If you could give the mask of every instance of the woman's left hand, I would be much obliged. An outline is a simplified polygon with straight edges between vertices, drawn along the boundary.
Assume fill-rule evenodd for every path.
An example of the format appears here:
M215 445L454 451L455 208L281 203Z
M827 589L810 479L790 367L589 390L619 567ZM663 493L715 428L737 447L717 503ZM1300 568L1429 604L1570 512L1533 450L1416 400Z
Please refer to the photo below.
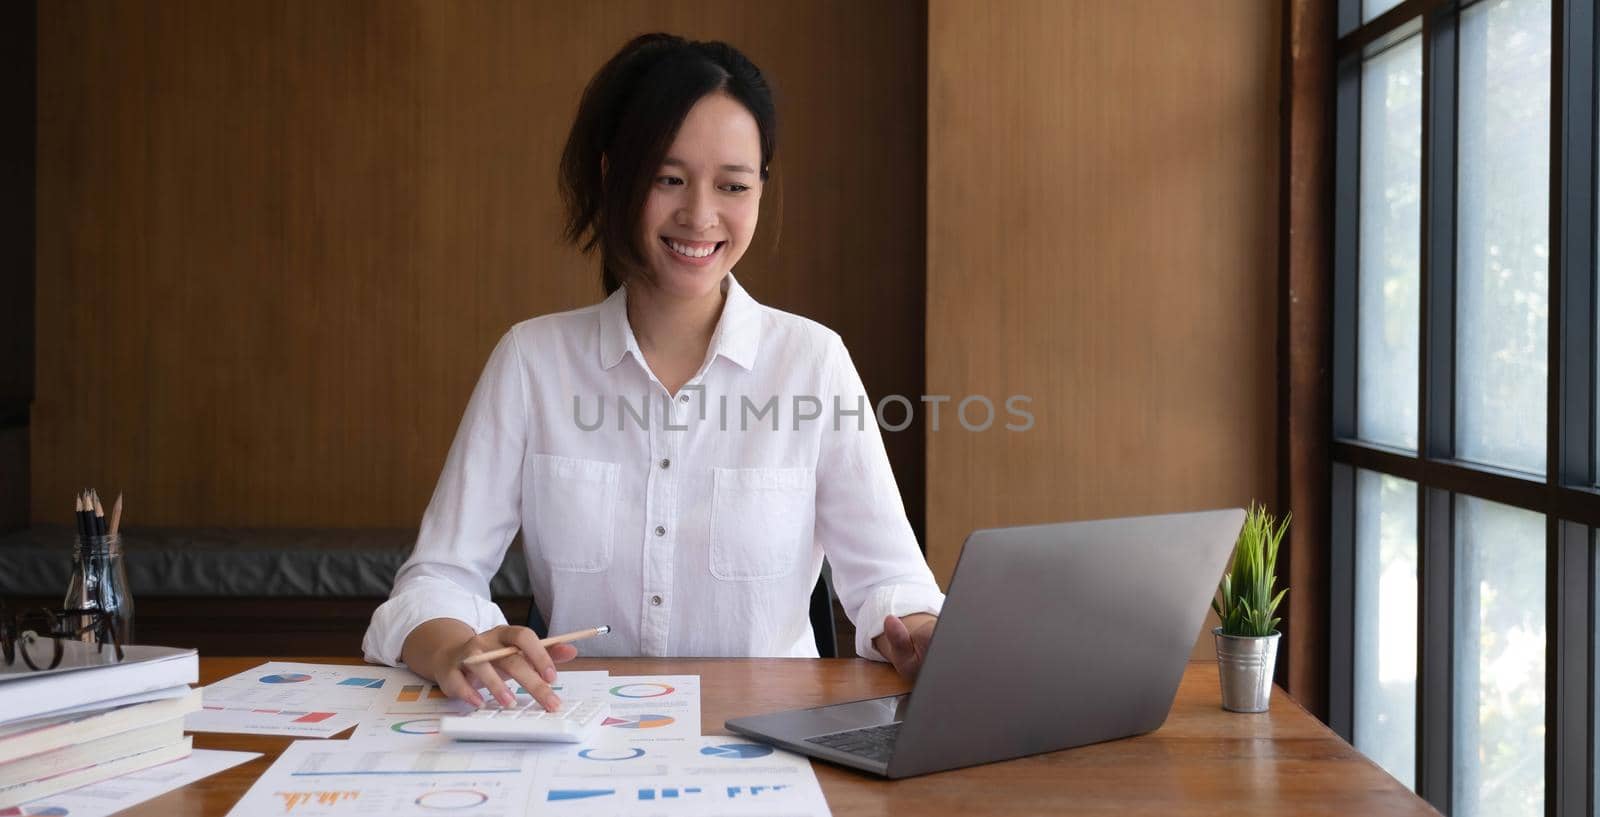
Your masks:
M903 618L891 615L886 617L884 632L874 640L874 645L883 656L890 661L901 675L909 681L915 679L921 667L938 618L927 613L917 613Z

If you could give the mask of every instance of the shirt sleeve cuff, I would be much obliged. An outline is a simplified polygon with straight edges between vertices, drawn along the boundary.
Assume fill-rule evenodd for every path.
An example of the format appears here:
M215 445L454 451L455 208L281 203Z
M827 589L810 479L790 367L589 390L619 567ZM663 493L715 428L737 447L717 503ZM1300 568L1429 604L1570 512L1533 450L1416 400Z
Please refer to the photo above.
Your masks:
M466 591L447 581L432 577L419 577L412 580L410 587L386 601L375 611L362 643L366 661L399 667L403 666L401 654L404 641L416 627L429 620L444 618L459 620L479 633L507 623L503 613L493 602Z
M892 584L875 588L860 609L856 621L856 652L861 657L877 661L888 661L872 644L872 640L884 632L884 620L888 615L903 616L919 613L926 613L939 616L945 597L936 587L930 587L919 584Z

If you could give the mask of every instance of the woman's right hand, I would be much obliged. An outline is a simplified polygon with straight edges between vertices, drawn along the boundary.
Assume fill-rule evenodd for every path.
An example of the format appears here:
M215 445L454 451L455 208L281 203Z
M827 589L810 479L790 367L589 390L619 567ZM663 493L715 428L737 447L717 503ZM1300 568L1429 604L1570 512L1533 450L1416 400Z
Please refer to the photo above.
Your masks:
M515 706L515 699L506 682L514 679L548 711L558 710L561 701L551 687L557 678L555 664L573 660L578 652L571 644L554 645L548 649L540 645L538 635L528 627L504 625L475 635L464 623L451 619L435 619L417 627L407 639L402 655L408 665L419 671L424 670L445 693L480 707L484 702L478 687L486 688L503 707ZM503 647L517 647L519 652L493 661L469 665L462 664L466 658ZM423 667L412 660L414 652L422 661Z

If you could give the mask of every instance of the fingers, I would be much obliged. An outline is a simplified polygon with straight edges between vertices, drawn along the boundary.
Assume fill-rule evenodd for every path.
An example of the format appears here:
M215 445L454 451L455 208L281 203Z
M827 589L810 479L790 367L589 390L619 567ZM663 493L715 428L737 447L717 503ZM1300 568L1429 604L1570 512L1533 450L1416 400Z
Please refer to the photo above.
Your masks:
M490 663L480 663L465 666L471 677L476 679L480 685L487 689L493 697L501 706L509 708L515 706L515 698L502 679L498 670ZM473 654L482 650L474 650L468 654Z
M920 668L921 654L910 631L899 617L891 615L885 617L885 645L889 648L886 656L900 674L907 679L914 679Z
M925 656L936 626L936 620L919 626L915 632L911 633L911 641L920 659Z
M884 622L885 626L884 633L889 646L893 649L897 656L905 654L912 649L910 634L903 621L898 616L888 615Z
M904 643L906 639L906 624L900 620L898 616L884 616L883 622L883 657L890 660L896 670L901 667L901 657L907 652Z
M562 703L551 687L557 677L555 662L573 660L578 651L569 645L556 645L549 652L540 644L537 635L525 627L501 626L474 637L450 652L448 668L437 674L437 682L442 690L454 697L478 707L484 706L484 697L477 692L482 687L503 707L516 707L516 697L507 685L507 680L514 680L546 710L557 711ZM470 657L503 646L517 647L518 653L492 662L464 665L462 661Z
M475 707L481 707L484 703L482 698L477 692L475 688L466 678L460 668L454 668L441 675L435 680L439 688L452 697L466 702Z
M529 663L520 655L514 655L494 662L501 672L517 681L527 693L531 696L547 711L557 711L561 704L559 696L555 693L550 684L543 680Z
M525 627L507 627L500 633L502 642L508 646L517 646L521 651L521 657L547 685L556 683L557 673L552 658L532 630Z

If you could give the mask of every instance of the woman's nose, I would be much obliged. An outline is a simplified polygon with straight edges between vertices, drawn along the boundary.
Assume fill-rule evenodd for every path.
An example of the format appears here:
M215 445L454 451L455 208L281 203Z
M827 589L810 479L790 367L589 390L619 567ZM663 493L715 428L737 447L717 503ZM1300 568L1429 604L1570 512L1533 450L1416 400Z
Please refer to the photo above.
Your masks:
M707 231L717 226L717 217L711 196L699 191L690 191L682 207L677 211L676 220L679 226L699 233Z

